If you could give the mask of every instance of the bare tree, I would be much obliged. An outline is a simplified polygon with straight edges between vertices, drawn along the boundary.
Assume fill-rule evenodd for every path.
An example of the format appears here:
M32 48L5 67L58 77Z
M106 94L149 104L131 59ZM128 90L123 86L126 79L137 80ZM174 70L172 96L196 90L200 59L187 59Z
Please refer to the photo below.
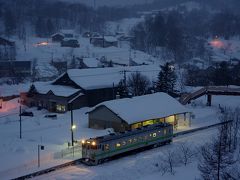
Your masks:
M169 173L173 175L175 174L175 169L174 169L177 165L178 164L178 160L176 156L176 153L173 151L170 150L165 153L164 154L161 158L161 162L159 166L162 174L163 176L165 173Z
M185 166L190 163L191 163L191 161L196 154L194 150L193 151L193 147L191 147L191 145L186 143L182 143L179 147L179 151L178 151L180 154L180 162L184 164Z
M150 81L146 76L141 74L140 72L135 72L137 73L132 73L129 77L127 82L128 90L131 93L135 96L138 96L146 94L148 89L149 89L150 85Z
M238 160L236 156L236 148L232 145L233 143L233 138L232 134L233 130L232 123L227 123L226 120L230 120L232 113L230 112L224 112L226 113L222 116L220 120L223 122L225 121L225 124L220 127L218 131L217 136L210 142L204 145L201 149L201 158L198 167L201 173L202 178L206 180L210 180L214 179L218 180L223 179L238 179L239 174L239 170L237 171L236 172L236 167Z

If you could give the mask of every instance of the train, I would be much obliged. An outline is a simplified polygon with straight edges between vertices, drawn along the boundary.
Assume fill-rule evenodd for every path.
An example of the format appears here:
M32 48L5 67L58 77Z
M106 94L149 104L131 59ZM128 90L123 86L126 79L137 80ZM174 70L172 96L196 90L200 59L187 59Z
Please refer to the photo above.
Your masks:
M143 149L161 146L162 145L171 143L173 138L173 125L166 123L160 123L158 124L150 125L135 129L123 132L115 133L111 133L107 135L94 138L91 138L86 140L82 140L82 162L87 165L97 165L109 160L117 156L125 154L129 152L137 151Z

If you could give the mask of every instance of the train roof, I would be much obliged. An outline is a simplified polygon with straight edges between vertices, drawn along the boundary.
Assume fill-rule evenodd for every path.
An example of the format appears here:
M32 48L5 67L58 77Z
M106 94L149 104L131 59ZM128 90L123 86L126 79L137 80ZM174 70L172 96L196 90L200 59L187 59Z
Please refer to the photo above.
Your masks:
M156 129L173 126L171 124L167 123L160 123L158 124L150 125L135 129L123 132L115 133L111 133L107 135L103 136L100 136L95 138L91 138L88 140L95 140L99 143L101 143L113 140L122 138L130 136L141 133Z

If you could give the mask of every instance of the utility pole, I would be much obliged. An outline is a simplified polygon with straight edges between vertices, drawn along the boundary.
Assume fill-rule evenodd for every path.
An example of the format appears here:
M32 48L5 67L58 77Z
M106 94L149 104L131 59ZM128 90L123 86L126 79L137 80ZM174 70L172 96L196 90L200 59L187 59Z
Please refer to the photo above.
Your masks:
M113 82L112 92L113 94L113 99L115 99L115 86Z
M73 133L73 111L72 102L71 104L71 138L72 146L74 146L74 142Z
M22 120L21 115L22 117L21 112L21 105L20 103L19 116L20 120L19 118L20 124L20 139L22 139Z
M123 71L124 75L124 85L125 91L127 87L126 80L126 70Z

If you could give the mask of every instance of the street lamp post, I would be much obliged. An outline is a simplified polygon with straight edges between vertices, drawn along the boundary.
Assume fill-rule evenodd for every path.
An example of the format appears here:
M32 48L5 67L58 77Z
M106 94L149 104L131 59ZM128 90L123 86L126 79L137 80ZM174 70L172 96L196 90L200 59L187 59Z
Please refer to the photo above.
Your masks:
M71 134L72 146L74 145L73 131L73 116L72 103L71 106Z
M20 129L20 139L22 139L22 120L21 115L22 117L21 112L21 105L20 103L19 111L19 115Z
M76 128L76 126L77 125L73 124L73 108L71 103L71 145L74 146L74 139L73 132Z
M40 150L44 150L44 146L42 145L38 145L38 167L40 167Z

